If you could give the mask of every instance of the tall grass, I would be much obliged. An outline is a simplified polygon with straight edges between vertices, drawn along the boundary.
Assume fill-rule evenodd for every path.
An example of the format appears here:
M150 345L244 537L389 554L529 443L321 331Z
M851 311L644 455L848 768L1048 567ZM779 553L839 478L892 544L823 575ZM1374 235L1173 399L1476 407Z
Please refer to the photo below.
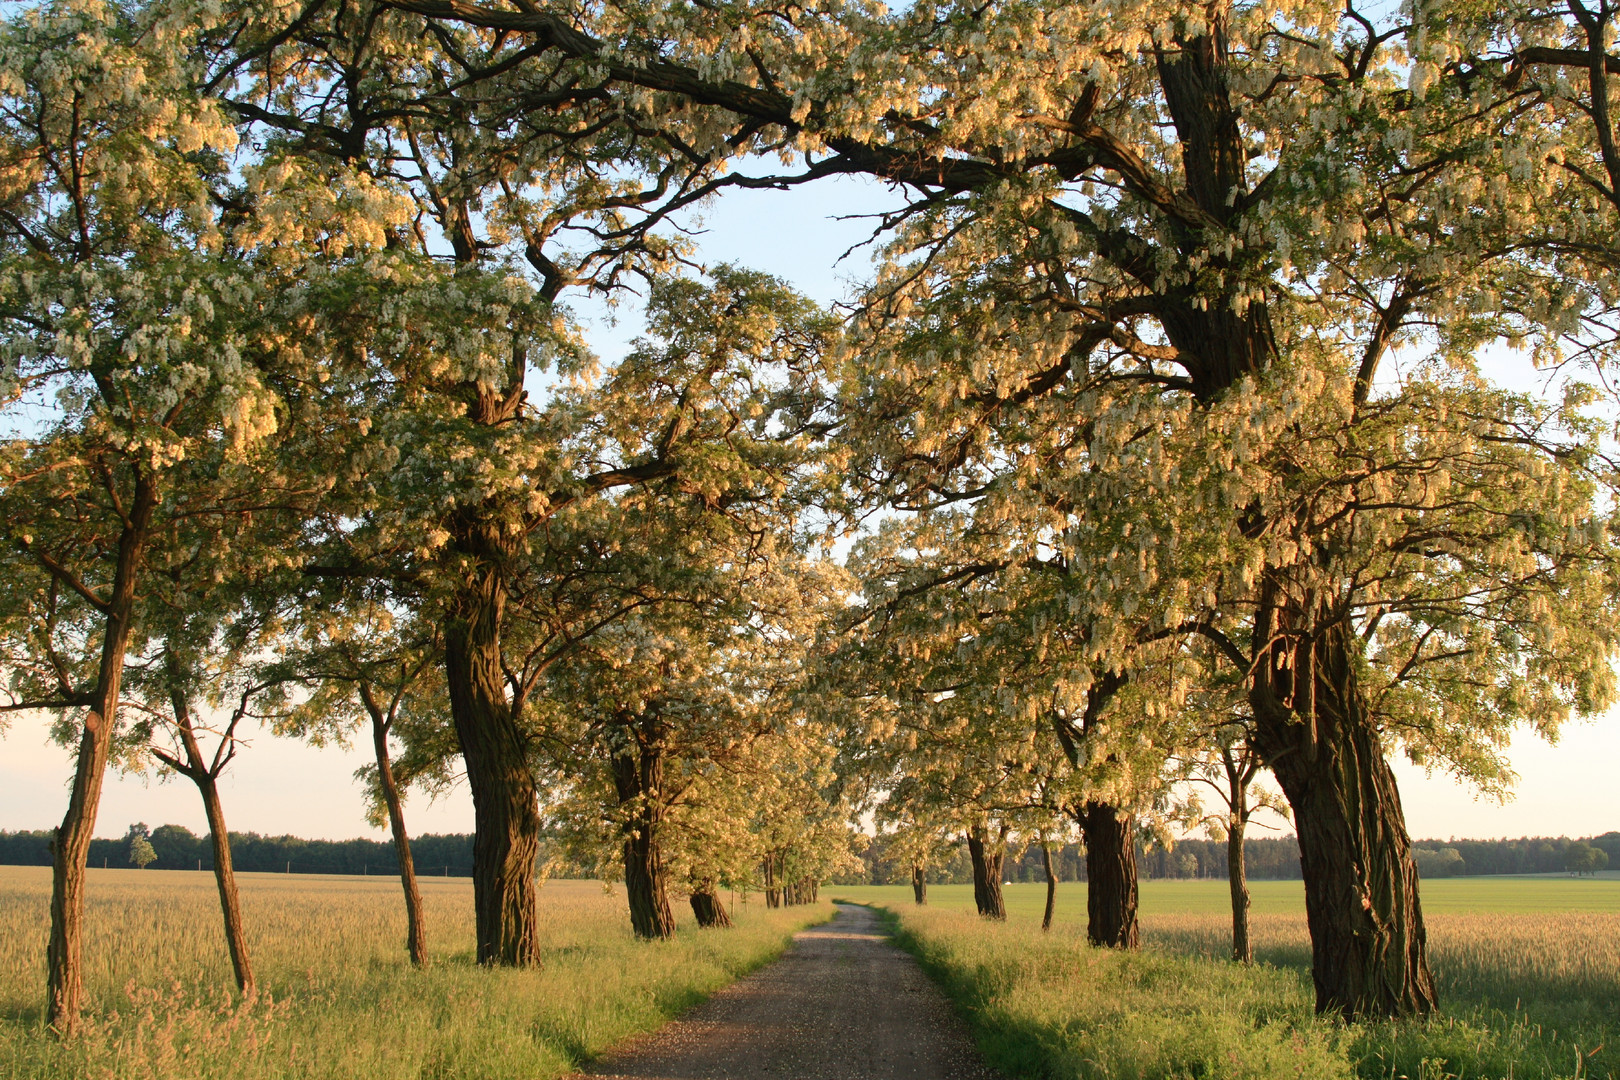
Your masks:
M532 970L486 970L474 964L471 886L465 879L422 879L433 964L413 971L405 955L403 903L395 879L242 874L242 902L262 991L257 1001L243 1006L234 996L211 873L91 870L85 952L89 1019L83 1036L61 1044L43 1028L44 954L49 896L49 869L4 866L0 871L0 1077L18 1080L189 1078L352 1080L427 1078L542 1080L567 1073L628 1035L655 1027L745 972L777 956L794 930L828 917L828 904L767 912L759 902L740 908L734 931L700 931L685 914L675 940L639 943L630 934L622 888L607 892L597 883L550 882L540 892L542 963Z
M1044 886L1010 885L1008 924L986 924L973 915L967 887L930 887L930 908L915 909L905 888L835 889L834 895L883 904L895 914L905 943L923 959L969 1016L991 1061L1014 1076L1117 1078L1363 1077L1396 1080L1584 1078L1611 1080L1620 1075L1620 882L1444 881L1424 884L1431 955L1443 1002L1443 1015L1426 1024L1343 1025L1313 1016L1309 944L1298 883L1258 883L1253 927L1258 963L1248 970L1229 964L1230 932L1222 882L1144 882L1142 905L1145 948L1137 956L1093 949L1085 944L1083 885L1060 890L1060 920L1050 935L1038 930Z

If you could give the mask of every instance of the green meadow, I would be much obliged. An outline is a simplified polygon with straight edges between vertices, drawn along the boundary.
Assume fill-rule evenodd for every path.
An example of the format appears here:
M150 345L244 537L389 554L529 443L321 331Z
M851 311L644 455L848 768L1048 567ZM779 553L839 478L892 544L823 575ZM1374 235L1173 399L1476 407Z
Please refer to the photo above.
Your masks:
M1443 1014L1425 1023L1380 1024L1350 1027L1314 1016L1301 883L1265 881L1252 883L1256 964L1247 970L1228 962L1230 923L1226 883L1217 881L1148 881L1140 886L1144 949L1135 955L1092 949L1085 943L1085 886L1060 884L1053 932L1039 931L1045 884L1006 885L1009 918L1003 926L976 918L970 886L930 885L928 907L915 907L908 886L835 887L830 896L885 907L894 919L901 941L921 959L967 1015L989 1060L1012 1076L1128 1080L1154 1078L1352 1077L1397 1080L1580 1078L1610 1080L1620 1074L1620 879L1532 877L1441 879L1422 886L1431 957L1442 997Z

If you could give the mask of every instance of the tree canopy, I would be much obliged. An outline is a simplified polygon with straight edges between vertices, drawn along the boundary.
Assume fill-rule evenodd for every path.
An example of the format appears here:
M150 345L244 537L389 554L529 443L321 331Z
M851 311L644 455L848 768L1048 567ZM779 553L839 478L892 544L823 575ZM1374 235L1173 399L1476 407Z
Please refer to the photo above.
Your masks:
M966 836L994 915L1002 848L1075 824L1087 844L1092 941L1136 945L1134 832L1170 818L1174 786L1219 758L1228 778L1270 768L1298 827L1319 1008L1353 1018L1432 1012L1417 866L1386 755L1397 749L1491 792L1512 783L1503 747L1518 725L1546 734L1613 701L1617 605L1612 428L1620 158L1610 117L1610 11L1441 2L1375 12L1340 3L912 3L595 5L418 0L323 3L53 0L7 12L0 33L0 397L11 438L0 451L0 656L12 711L45 711L81 750L56 856L49 1016L66 1031L77 1018L84 858L108 761L141 766L164 695L183 742L188 707L271 691L282 729L320 740L372 723L378 791L408 866L400 786L465 776L477 806L474 882L479 962L523 966L536 957L535 878L547 829L632 880L637 932L667 934L670 872L714 920L715 885L748 877L779 899L801 897L848 854L851 822L875 807L919 866L948 829ZM901 204L873 221L874 262L837 314L748 268L708 263L683 214L734 188L791 189L839 174L888 182ZM621 357L593 357L568 305L579 295L643 298L647 332ZM1536 393L1492 382L1501 364L1546 372ZM216 779L225 750L211 760L159 759Z

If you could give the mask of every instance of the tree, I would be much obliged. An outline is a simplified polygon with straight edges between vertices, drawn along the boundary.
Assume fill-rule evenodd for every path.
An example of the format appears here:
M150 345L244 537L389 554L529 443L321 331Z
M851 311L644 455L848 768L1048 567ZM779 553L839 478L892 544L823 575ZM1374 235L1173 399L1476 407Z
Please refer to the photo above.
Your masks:
M662 569L644 562L639 553L657 551L684 538L694 555L679 568L680 587L598 632L550 675L546 700L559 715L543 743L556 748L545 767L576 846L601 846L595 824L609 822L627 888L633 929L641 938L668 938L675 930L667 889L671 876L687 881L701 925L716 925L724 914L716 890L724 877L736 881L751 858L763 854L773 876L789 877L787 846L770 844L762 854L750 826L762 816L773 825L797 802L790 795L814 759L795 761L801 742L814 741L821 728L793 715L804 657L836 576L794 558L790 537L758 550L755 530L730 535L731 515L714 515L698 506L696 516L653 507L626 570L635 576ZM792 846L798 854L814 831L800 826ZM767 879L766 890L781 899L788 882ZM626 509L626 536L640 533ZM663 590L674 583L662 567ZM804 865L793 878L814 870Z
M142 603L164 570L196 550L167 543L192 540L203 516L230 505L236 471L278 427L278 372L295 366L277 327L268 334L261 303L274 278L232 234L229 155L236 135L217 105L194 91L191 45L203 23L152 8L51 4L6 18L0 39L0 335L4 338L3 402L24 433L3 454L6 591L0 631L11 679L9 709L55 711L59 738L78 744L73 787L54 850L47 1019L63 1035L76 1030L82 997L83 871L108 760L130 754L145 741L123 724L119 709L127 653L145 646ZM45 420L30 411L35 402L56 402ZM259 485L254 500L275 497Z
M576 93L578 70L516 80L505 92L562 109L559 123L509 125L458 95L464 61L510 71L506 36L452 27L424 37L419 19L388 10L313 7L296 16L252 11L209 38L210 83L253 136L265 174L297 176L300 196L279 208L302 221L331 208L352 208L389 247L385 255L339 249L299 326L310 349L343 359L326 401L324 461L342 460L328 509L310 529L310 575L372 582L389 590L391 602L443 627L443 663L451 717L478 815L474 881L479 961L498 964L533 963L537 946L534 904L538 787L528 758L534 693L546 668L614 615L573 605L573 573L540 585L508 576L554 535L575 536L582 566L615 537L585 533L588 510L566 526L558 517L640 485L677 478L691 490L723 496L726 470L684 446L686 401L676 394L617 399L607 396L559 298L569 288L621 289L624 277L651 277L669 265L677 247L650 231L670 201L711 165L691 162L689 145L648 132L619 105Z
M685 32L565 24L557 15L413 0L406 10L522 35L539 63L591 59L598 81L669 102L668 127L692 123L688 102L704 105L740 148L791 146L817 155L796 180L860 171L914 186L915 202L894 216L896 259L865 307L873 330L856 351L875 391L854 408L899 486L965 496L984 481L951 482L971 461L1028 480L1068 450L1054 441L1045 459L1006 456L990 434L1057 396L1095 421L1084 444L1097 476L1129 481L1085 500L1090 509L1131 511L1166 497L1199 565L1161 560L1145 538L1133 545L1147 570L1187 588L1185 602L1247 679L1260 753L1276 770L1301 832L1319 1008L1348 1016L1426 1014L1434 1005L1412 859L1382 738L1407 720L1381 717L1356 675L1368 649L1389 659L1416 643L1393 672L1443 671L1459 646L1435 626L1377 614L1406 602L1394 589L1333 589L1359 562L1335 554L1367 537L1383 555L1448 568L1457 549L1384 547L1384 523L1363 531L1344 514L1373 521L1390 477L1414 481L1399 511L1435 509L1422 494L1450 470L1420 455L1374 463L1364 454L1393 415L1372 391L1395 342L1444 325L1443 356L1466 366L1473 347L1507 328L1480 285L1512 274L1499 246L1458 209L1482 179L1505 179L1478 128L1445 109L1408 109L1427 72L1422 36L1331 4L1282 14L1232 5L1104 14L1035 3L993 8L921 5L889 17L844 11L780 22L746 7L703 18ZM1606 696L1593 657L1608 611L1566 604L1570 589L1546 580L1583 659L1532 681L1580 709ZM1406 740L1418 754L1457 752L1461 769L1491 765L1478 733L1533 712L1459 707ZM1441 402L1440 394L1401 421L1455 431L1469 415L1504 433L1540 423L1495 400ZM1470 569L1502 567L1492 548L1520 542L1513 529L1445 528ZM1341 435L1308 443L1293 439L1295 406L1321 399L1324 386ZM1367 467L1328 473L1284 467L1291 454L1332 447ZM1133 603L1134 587L1099 572L1098 614ZM1548 556L1561 574L1607 556L1578 543ZM960 330L940 341L901 332L911 313ZM1138 431L1204 432L1170 457ZM1555 471L1578 462L1547 445L1529 456ZM1534 204L1523 187L1502 184L1497 204ZM1455 607L1448 616L1475 630L1501 624ZM1483 682L1505 688L1510 662ZM1581 514L1578 495L1550 518ZM874 69L845 78L854 56ZM1535 625L1523 607L1511 624Z
M1565 853L1565 866L1571 875L1594 874L1607 868L1609 861L1607 853L1585 842L1576 842L1569 845Z
M435 756L422 745L436 741L444 712L442 683L431 669L439 649L436 630L398 621L387 607L366 596L334 597L326 590L317 590L295 615L299 638L271 667L277 677L299 682L309 693L305 699L276 718L277 732L298 734L318 744L344 738L359 725L369 725L374 763L370 775L375 819L386 817L397 857L407 917L406 945L412 964L420 967L428 961L425 918L404 811L403 782L390 748L390 739L399 735L402 723L417 728L417 755L443 760L445 746Z
M158 858L150 840L143 822L131 826L126 835L128 850L128 861L139 869L144 869Z
M230 839L219 793L219 780L237 753L239 726L247 714L254 695L267 688L261 685L244 685L224 727L218 731L213 754L206 753L198 736L209 733L203 722L193 711L193 694L197 692L196 673L186 661L175 658L179 643L171 641L164 649L163 678L167 682L172 713L164 725L179 745L173 750L154 745L150 752L167 768L193 782L202 799L209 826L216 884L220 899L226 939L238 989L248 999L256 994L256 980L250 959L231 853Z

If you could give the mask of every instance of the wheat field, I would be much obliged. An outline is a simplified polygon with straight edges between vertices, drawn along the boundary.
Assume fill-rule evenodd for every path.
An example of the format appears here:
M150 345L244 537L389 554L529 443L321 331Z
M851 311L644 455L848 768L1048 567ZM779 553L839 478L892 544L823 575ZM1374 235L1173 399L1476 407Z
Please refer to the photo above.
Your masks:
M428 1080L539 1080L565 1074L629 1034L649 1030L781 951L793 931L830 915L829 904L769 911L757 902L740 907L734 931L699 931L684 910L680 932L672 942L640 943L630 933L623 891L591 882L549 881L540 892L542 964L532 971L486 970L474 965L471 884L465 879L422 879L432 964L414 971L405 956L403 903L397 879L242 874L242 902L262 994L246 1006L235 998L211 873L91 869L85 951L88 1022L83 1036L63 1045L42 1028L49 868L0 867L0 1076L10 1080L192 1079Z

